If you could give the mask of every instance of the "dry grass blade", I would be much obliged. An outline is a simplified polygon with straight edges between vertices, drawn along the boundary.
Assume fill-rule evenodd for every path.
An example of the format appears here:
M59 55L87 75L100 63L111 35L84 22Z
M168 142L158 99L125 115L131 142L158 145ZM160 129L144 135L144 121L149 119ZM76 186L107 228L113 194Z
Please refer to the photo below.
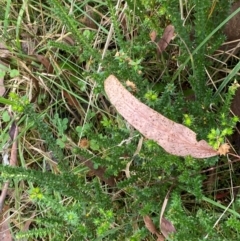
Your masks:
M4 209L4 202L6 198L8 190L9 184L11 182L7 181L2 185L0 199L0 212L1 214L3 207Z
M1 49L0 53L0 57L2 58L6 58L10 56L11 54L7 47L6 46L3 42L0 42L0 51Z
M71 94L65 90L62 90L62 95L63 99L67 102L67 104L74 108L78 110L78 111L81 116L82 117L86 116L85 115L84 111L77 99Z
M17 157L18 147L17 140L18 132L18 128L15 123L13 123L14 127L14 131L15 129L14 133L13 144L11 150L10 165L12 166L16 166L17 164Z
M172 223L164 217L163 216L164 213L169 199L169 195L171 191L172 188L171 187L167 194L164 200L160 214L160 228L161 232L164 236L165 237L167 238L170 233L176 232L176 230Z
M4 69L6 65L6 69L7 68L6 64L1 61L0 62L0 96L3 96L6 90L5 86L4 85L4 77L5 73ZM1 47L1 42L0 45Z
M174 155L181 156L187 156L189 155L196 158L205 158L218 155L217 151L214 150L206 141L202 140L198 142L196 139L196 133L184 126L180 124L174 122L160 114L155 111L142 103L137 99L129 92L122 85L115 76L111 75L105 80L105 90L110 102L114 105L117 110L129 123L146 137L155 141L169 153Z
M128 162L125 169L122 171L124 171L127 178L130 178L131 176L130 167L133 161L133 157L131 160L131 161ZM139 140L137 148L133 156L134 157L139 154L139 151L140 153L142 147L143 141L144 138L142 136Z
M0 75L0 96L3 96L6 90L5 86L4 85L4 77L1 77Z
M53 67L49 60L44 56L43 55L39 55L35 54L37 55L33 55L46 69L49 74L53 73Z

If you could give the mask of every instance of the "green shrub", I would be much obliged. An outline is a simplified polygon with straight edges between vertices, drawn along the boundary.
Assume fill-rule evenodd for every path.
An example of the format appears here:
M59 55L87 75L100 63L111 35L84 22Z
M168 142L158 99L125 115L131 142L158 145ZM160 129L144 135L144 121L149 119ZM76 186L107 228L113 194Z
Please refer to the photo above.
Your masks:
M228 209L225 202L221 207L214 198L214 190L227 188L238 183L236 176L230 178L226 157L216 157L200 160L189 157L182 158L168 154L152 140L144 140L140 148L141 134L132 128L110 105L104 93L103 86L104 80L111 74L116 75L123 84L129 79L137 88L126 87L141 101L165 116L179 123L183 123L197 133L197 138L207 140L216 149L232 134L238 118L230 116L229 110L236 88L236 84L226 86L222 96L213 97L215 92L214 85L207 83L208 74L214 84L218 80L211 67L216 64L210 57L219 47L225 38L220 30L215 34L211 34L227 16L231 1L220 0L214 6L211 0L173 1L160 0L150 1L125 1L126 10L121 4L116 11L116 1L99 2L95 1L76 2L52 0L47 2L30 1L23 4L13 1L8 1L13 9L22 15L10 14L9 18L4 15L5 23L3 27L6 40L14 35L15 41L6 42L14 53L10 60L11 69L19 69L19 79L36 77L38 82L34 87L19 80L17 87L10 86L16 76L6 76L5 83L12 93L0 98L1 103L11 107L14 119L20 129L19 139L19 167L0 166L2 182L9 180L19 199L9 200L12 207L17 203L25 207L23 215L14 213L13 217L20 222L35 213L31 227L26 231L19 225L12 229L16 239L46 240L156 240L144 226L143 216L150 215L158 227L159 216L166 194L172 189L165 214L178 230L173 236L173 240L210 240L237 240L239 230L238 223L239 197L236 195L236 204ZM34 38L39 42L34 54L43 55L50 61L53 71L49 74L34 57L30 62L29 56L21 52L21 38L29 30L26 26L29 20L33 25L42 24L42 28L38 27ZM156 44L149 42L149 31L156 29L159 37L170 22L174 25L177 37L159 57L156 50ZM1 150L4 150L11 124L3 124ZM216 180L208 180L214 175L209 168L217 173L225 180L219 187ZM179 1L183 4L184 22L179 9ZM17 30L8 32L9 26L17 24ZM85 21L90 17L94 29L88 26ZM1 119L5 123L11 122L4 114ZM67 44L67 35L74 44ZM126 19L119 24L121 14ZM30 97L36 92L36 102ZM215 189L208 186L206 182L211 182ZM106 180L115 180L109 186ZM5 114L7 109L2 108L0 112ZM31 68L31 75L26 69ZM221 171L218 163L222 164ZM100 22L101 17L105 24ZM217 88L221 85L216 83Z

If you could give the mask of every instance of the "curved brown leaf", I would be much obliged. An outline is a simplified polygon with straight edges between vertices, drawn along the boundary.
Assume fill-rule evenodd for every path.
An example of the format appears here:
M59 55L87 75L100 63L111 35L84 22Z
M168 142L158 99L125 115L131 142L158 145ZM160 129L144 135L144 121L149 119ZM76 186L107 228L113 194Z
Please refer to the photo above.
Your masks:
M174 30L175 30L173 25L169 25L165 28L162 38L159 40L158 45L158 52L160 53L164 51L169 44L170 42L174 37Z
M198 142L196 139L196 133L184 126L180 124L174 122L169 119L158 113L141 102L137 99L129 92L122 85L115 76L111 75L105 80L105 91L110 101L121 115L134 127L141 133L148 138L155 141L169 153L179 156L186 156L190 155L196 158L205 158L218 155L218 154L206 141L202 140Z
M45 56L41 55L33 54L35 55L29 55L29 56L34 58L35 59L43 65L47 71L47 73L52 74L54 70L54 69L50 61Z
M149 231L150 232L153 234L155 234L157 237L157 241L164 241L164 239L163 235L159 233L151 218L147 215L143 217L143 218L145 225L145 226Z
M152 220L148 215L147 215L143 217L144 222L147 229L153 234L158 234L158 233L157 229Z
M169 235L170 234L176 232L176 230L172 223L168 220L166 218L162 217L162 218L160 226L161 232L164 236L166 239Z

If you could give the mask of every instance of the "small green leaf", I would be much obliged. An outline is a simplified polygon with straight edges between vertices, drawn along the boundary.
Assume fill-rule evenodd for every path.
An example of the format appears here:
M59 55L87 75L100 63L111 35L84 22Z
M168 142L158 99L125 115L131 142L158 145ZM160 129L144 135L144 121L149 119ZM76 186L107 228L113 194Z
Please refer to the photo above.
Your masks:
M79 136L84 135L90 132L91 132L92 128L92 123L87 123L83 126L78 126L77 125L76 130Z
M91 140L90 143L90 148L95 151L99 150L100 148L100 147L97 142L96 140Z
M10 71L10 77L13 78L19 76L19 71L17 69L13 69L11 70Z
M2 118L4 122L9 122L11 118L10 117L8 111L4 111L2 115Z
M0 78L4 78L4 77L6 73L5 71L0 70Z
M98 169L99 165L96 163L94 163L93 167L95 170Z
M61 140L63 139L57 139L57 146L58 144L60 148L64 148L65 147L65 143Z

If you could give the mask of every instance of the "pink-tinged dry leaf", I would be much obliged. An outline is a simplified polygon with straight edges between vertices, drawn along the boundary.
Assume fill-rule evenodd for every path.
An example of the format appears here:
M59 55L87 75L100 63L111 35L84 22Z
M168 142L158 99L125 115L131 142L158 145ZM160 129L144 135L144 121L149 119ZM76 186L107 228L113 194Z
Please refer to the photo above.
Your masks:
M218 154L206 141L202 140L198 142L196 139L196 133L184 126L180 124L174 122L160 114L155 111L142 103L137 99L129 92L122 85L115 76L111 75L105 80L105 90L108 97L110 101L121 115L134 127L141 133L148 138L155 141L169 153L174 155L181 156L187 156L189 155L196 158L205 158L218 155Z
M169 198L170 193L173 187L173 185L168 191L168 192L165 197L164 202L163 202L160 214L160 228L161 232L164 236L165 237L167 238L170 233L175 232L176 232L176 230L172 223L166 219L163 215L167 206L167 205Z
M165 238L167 238L168 237L170 233L176 232L176 230L172 223L168 220L165 218L163 216L161 222L160 227L161 231Z
M152 219L147 215L143 217L144 222L146 227L149 231L150 232L153 234L154 234L158 237L157 240L158 241L164 241L164 237L159 233L156 227L152 221Z
M158 234L157 228L156 227L152 221L152 219L147 215L143 217L144 222L146 227L149 231L150 232L153 234Z
M157 241L164 241L165 240L163 236L162 235L158 235L158 237Z
M149 36L152 42L153 41L154 42L156 40L157 32L154 30L150 32Z
M160 53L164 51L169 44L170 42L174 37L174 27L173 25L169 25L165 28L162 38L159 40L158 45L158 53Z
M17 140L18 132L18 128L15 124L14 122L13 125L14 126L16 127L14 127L13 142L11 150L10 163L11 166L16 166L17 164L18 145Z

